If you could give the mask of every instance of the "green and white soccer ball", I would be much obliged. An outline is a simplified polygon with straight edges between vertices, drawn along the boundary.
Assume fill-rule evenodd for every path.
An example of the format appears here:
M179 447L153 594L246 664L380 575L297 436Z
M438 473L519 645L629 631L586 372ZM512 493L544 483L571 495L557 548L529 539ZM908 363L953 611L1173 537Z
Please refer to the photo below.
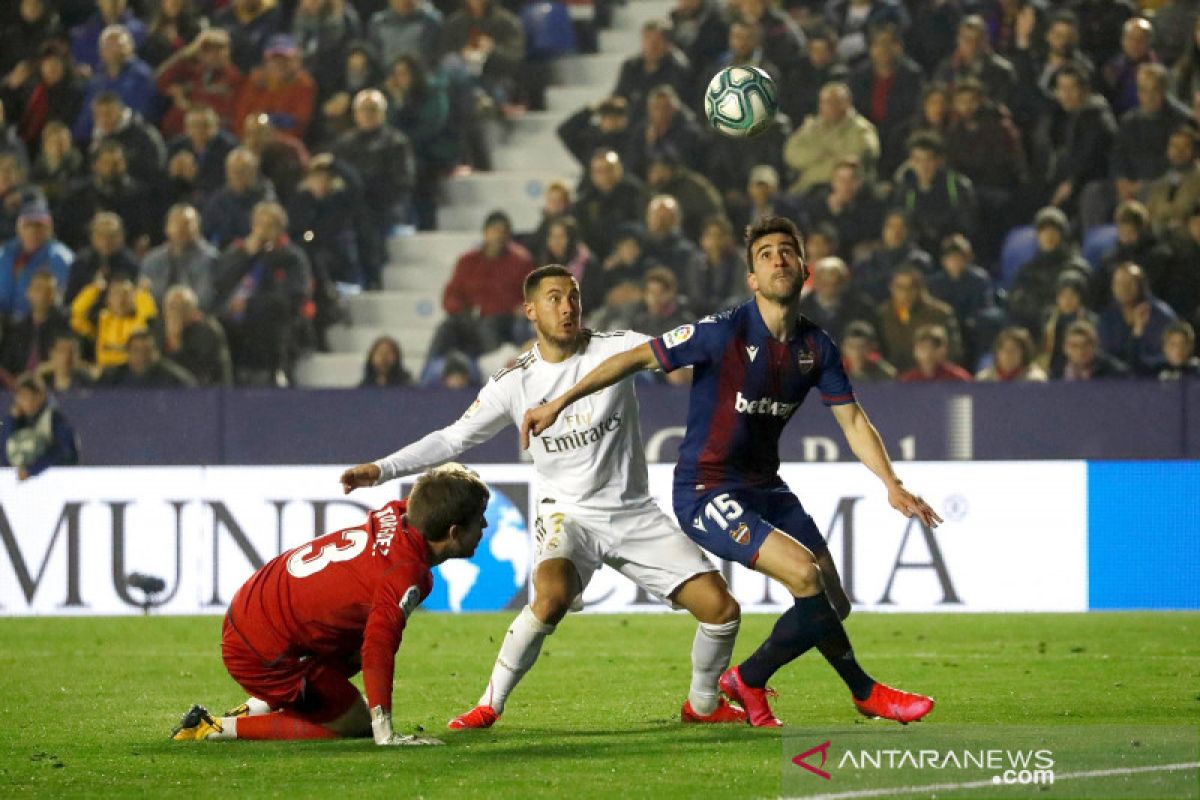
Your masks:
M747 66L730 66L719 71L711 80L706 90L704 100L706 116L714 129L727 136L741 138L754 136L764 131L774 119L778 106L778 95L775 82L768 73L759 68Z

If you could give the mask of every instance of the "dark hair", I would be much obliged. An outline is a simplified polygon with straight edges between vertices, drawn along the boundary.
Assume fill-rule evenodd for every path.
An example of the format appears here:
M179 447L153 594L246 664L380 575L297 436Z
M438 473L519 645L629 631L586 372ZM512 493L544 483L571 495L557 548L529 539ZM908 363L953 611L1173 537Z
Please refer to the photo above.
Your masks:
M945 150L944 143L942 137L932 132L924 131L920 131L910 136L906 143L906 149L910 152L916 150L925 150L930 152L937 157L943 157Z
M510 233L513 228L511 218L507 213L501 210L494 210L487 215L482 226L485 230L495 224L500 223L504 224Z
M643 278L643 283L647 285L651 283L659 283L669 291L674 292L678 291L678 280L674 273L668 268L664 266L659 265L648 268Z
M395 338L387 335L382 335L375 339L368 349L363 372L362 386L378 386L376 375L372 362L374 354L380 346L391 346L396 356L396 361L387 371L384 386L407 386L412 384L412 375L403 367L403 356L401 346Z
M1087 72L1074 64L1067 64L1057 70L1054 74L1054 80L1056 83L1059 78L1064 76L1074 78L1085 92L1091 89L1091 79Z
M422 98L428 93L428 76L425 68L419 60L410 54L404 53L394 59L389 70L389 76L398 63L404 63L408 68L412 81L410 91L414 97Z
M1035 347L1032 336L1026 329L1020 326L1011 326L1003 329L997 334L993 344L993 353L997 352L1002 344L1006 341L1011 341L1018 345L1021 352L1022 367L1027 367L1032 363L1035 355Z
M476 473L456 463L447 463L426 472L417 479L408 496L407 518L427 542L440 542L447 538L451 526L469 524L486 509L490 495L488 488Z
M947 331L945 326L939 323L931 323L919 327L914 334L914 345L926 341L932 342L936 345L948 345L949 340Z
M771 234L783 234L791 237L796 247L801 262L805 261L805 253L803 239L798 228L793 221L785 217L773 216L765 216L747 226L744 233L745 251L748 271L753 272L753 246L759 239Z
M117 92L110 90L104 90L95 95L92 101L92 106L109 105L118 105L124 108L126 105L123 99Z
M565 277L574 280L574 276L565 266L558 264L547 264L532 271L526 276L523 286L523 297L527 302L531 300L543 280L552 277Z

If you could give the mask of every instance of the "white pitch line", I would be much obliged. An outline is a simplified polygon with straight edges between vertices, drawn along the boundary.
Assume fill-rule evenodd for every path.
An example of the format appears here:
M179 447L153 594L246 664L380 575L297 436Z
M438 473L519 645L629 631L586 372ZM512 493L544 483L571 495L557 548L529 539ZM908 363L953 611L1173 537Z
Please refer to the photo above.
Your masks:
M868 798L942 791L995 787L999 785L989 779L966 782L934 784L863 790L785 798L783 800L848 800L852 798ZM1086 771L1069 773L1054 773L1054 783L1061 780L1095 778L1155 772L1177 771L1189 769L1200 769L1200 761L1174 764Z

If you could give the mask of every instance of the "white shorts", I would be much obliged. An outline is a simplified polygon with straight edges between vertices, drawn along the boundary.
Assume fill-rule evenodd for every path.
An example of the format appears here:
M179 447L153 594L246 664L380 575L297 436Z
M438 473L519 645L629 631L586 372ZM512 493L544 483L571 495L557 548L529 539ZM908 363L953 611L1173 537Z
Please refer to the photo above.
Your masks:
M675 522L650 501L647 505L607 512L559 502L539 503L536 523L535 566L545 560L565 558L575 566L584 589L596 571L603 563L618 571L643 589L675 608L681 607L669 600L670 595L691 577L718 570L696 544L680 531Z

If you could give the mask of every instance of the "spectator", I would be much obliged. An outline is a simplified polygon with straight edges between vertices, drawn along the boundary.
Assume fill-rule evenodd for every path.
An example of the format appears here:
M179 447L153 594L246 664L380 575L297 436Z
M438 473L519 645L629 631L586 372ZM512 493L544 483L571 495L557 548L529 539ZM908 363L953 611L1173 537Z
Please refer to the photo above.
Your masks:
M910 27L910 17L903 3L893 0L831 0L826 9L828 20L838 37L837 55L843 62L851 64L864 57L868 49L867 33L883 25L893 25L903 34Z
M1187 29L1187 43L1185 52L1176 60L1164 59L1164 63L1174 63L1171 73L1172 95L1182 103L1189 104L1200 86L1200 17L1194 17ZM1161 43L1163 40L1156 30L1156 41ZM1154 20L1158 21L1158 13Z
M954 311L960 327L964 327L982 311L992 307L995 293L991 279L987 272L974 262L974 252L970 241L962 234L954 234L944 240L941 247L941 269L929 279L929 289L931 294L951 307Z
M1198 10L1192 0L1167 0L1158 5L1153 17L1154 39L1158 51L1165 63L1173 63L1183 57L1186 50L1191 51L1190 43L1196 24Z
M1008 301L1009 316L1014 323L1022 325L1031 331L1037 329L1054 301L1060 278L1065 273L1074 272L1086 282L1091 276L1091 266L1078 256L1067 240L1069 225L1066 214L1051 205L1039 210L1034 220L1037 240L1037 251L1032 259L1018 269Z
M692 113L683 106L673 88L662 84L650 90L647 96L645 114L641 122L636 125L631 135L633 160L626 164L626 168L637 173L641 178L647 178L649 163L656 153L669 149L674 151L682 165L702 164L704 136Z
M853 383L889 381L895 379L896 373L895 368L883 358L879 350L874 328L869 322L860 320L849 323L844 330L840 347L847 376Z
M369 39L382 63L393 64L398 57L406 55L418 58L424 68L434 68L436 54L442 23L441 15L420 0L388 0L388 7L375 13L370 20Z
M922 92L920 104L916 112L907 120L896 126L888 138L882 142L882 151L877 172L881 177L888 178L894 175L906 161L908 154L907 147L909 139L918 134L934 134L945 137L948 132L952 119L952 93L945 84L935 83L926 86Z
M920 67L905 54L903 42L895 26L884 26L872 31L869 49L869 58L852 73L849 82L855 105L875 127L881 142L889 141L896 130L917 111L921 96L923 77Z
M271 120L271 115L265 114L247 114L242 123L242 145L258 157L260 173L271 183L280 201L285 202L291 199L304 174L309 157L309 152L303 143L296 136L277 129Z
M589 181L582 187L572 215L579 221L584 241L602 258L607 257L613 244L615 230L620 224L640 221L647 204L646 187L636 177L626 174L622 160L616 150L597 151L591 158L589 168Z
M267 114L276 129L302 139L306 135L314 110L317 91L316 83L300 61L295 41L287 34L278 34L269 40L261 65L253 69L241 87L235 109L235 120L241 122L250 114Z
M163 389L190 388L196 385L195 379L185 370L168 359L162 357L151 333L141 329L130 336L127 345L127 358L122 363L105 368L97 382L98 386L126 389Z
M290 235L307 256L313 271L318 328L319 333L338 316L336 291L331 282L361 286L365 281L358 236L363 214L363 194L357 171L329 154L320 154L309 161L304 180L288 205Z
M570 187L564 181L554 180L547 184L543 193L543 206L541 212L541 219L537 227L532 233L518 236L519 241L532 253L539 254L544 251L550 224L570 216L573 201Z
M588 318L588 325L596 330L628 329L632 323L634 315L642 302L642 280L646 272L653 264L643 252L644 230L639 224L627 223L614 229L612 253L603 261L600 274L602 303L593 306Z
M802 122L818 112L820 89L829 83L843 83L850 77L846 66L836 58L836 38L829 28L820 27L809 31L807 50L790 70L786 70L780 85L787 86L789 90L780 93L779 101L781 110L792 120Z
M674 273L665 267L657 266L647 270L643 280L643 304L632 325L633 330L652 336L659 336L695 319L695 314L678 296L678 281Z
M225 248L236 240L246 236L250 232L252 211L259 203L275 201L275 193L272 183L261 176L259 157L245 147L238 147L229 153L225 161L226 185L211 197L205 207L202 215L205 238L220 248Z
M82 110L86 84L75 68L65 47L57 41L48 41L40 48L36 66L36 73L27 80L4 84L3 89L10 89L19 102L10 110L12 118L18 121L18 133L31 149L38 141L44 127L49 121L56 121L72 127ZM17 70L22 74L32 71L18 66ZM10 73L10 79L22 75Z
M1155 287L1157 292L1175 311L1180 318L1188 319L1195 317L1200 306L1200 203L1189 211L1185 225L1170 241L1175 258L1168 278Z
M497 105L502 107L517 101L519 73L525 54L525 34L520 20L500 4L491 0L464 0L462 7L446 19L439 38L439 52L444 55L453 55L469 73L477 78L481 86Z
M157 307L147 291L136 288L132 280L119 274L106 282L102 278L84 288L70 305L72 329L82 338L88 354L100 370L125 363L129 338L136 332L146 330L158 315Z
M842 83L829 83L821 89L818 114L805 120L802 126L786 142L784 156L787 165L800 174L790 191L802 194L815 186L829 181L835 164L846 159L858 159L865 175L873 175L875 163L880 155L879 139L875 127L852 107L849 87Z
M719 193L709 180L701 174L687 167L673 147L665 145L653 152L650 156L647 178L648 187L653 193L672 196L678 205L684 232L688 239L695 241L699 239L703 221L711 216L724 214L724 208Z
M703 258L696 260L685 285L686 295L695 311L700 314L712 314L726 307L739 303L749 295L744 279L745 265L734 240L733 229L726 218L714 215L705 221L700 238L700 247Z
M168 146L167 178L172 196L189 202L204 203L226 183L226 157L239 145L235 136L220 128L221 122L216 111L206 106L196 106L189 109L184 118L184 133L172 139Z
M231 358L224 332L218 323L200 309L195 291L185 285L173 285L166 291L163 303L162 350L168 360L163 363L177 365L201 386L231 385L233 376Z
M634 140L629 124L630 116L626 98L613 95L596 104L583 107L562 122L557 129L557 134L562 143L581 165L587 165L593 154L600 150L614 150L626 164L640 143Z
M248 73L262 61L263 54L269 40L283 29L284 19L283 9L273 0L230 0L229 4L212 16L213 26L226 30L230 36L233 63L243 74Z
M331 76L343 66L351 42L361 39L363 35L362 25L357 8L344 0L300 0L293 14L291 32L306 70L313 76Z
M1051 374L1053 378L1074 381L1127 377L1129 370L1125 365L1100 349L1098 336L1095 327L1089 322L1080 320L1073 323L1067 328L1063 345L1064 357L1061 372Z
M1121 204L1114 215L1117 237L1116 248L1105 255L1092 277L1092 308L1102 309L1108 305L1111 299L1111 283L1114 272L1122 264L1129 262L1137 263L1144 271L1152 289L1162 285L1166 289L1171 279L1175 261L1169 245L1159 239L1151 230L1147 208L1135 199Z
M446 356L437 380L441 388L460 390L471 388L479 384L477 373L468 357L461 353L453 352Z
M343 135L334 146L334 154L357 169L364 182L364 198L368 219L369 238L363 260L367 288L380 288L380 269L386 261L386 238L394 226L409 220L411 193L414 184L415 164L412 144L406 136L386 123L387 101L381 92L371 89L360 92L354 101L355 129Z
M118 26L124 28L130 36L131 52L135 45L140 48L148 33L145 25L128 6L127 0L96 0L96 12L83 23L70 30L71 49L74 60L79 64L97 70L102 69L104 57L104 34L110 29Z
M16 230L16 224L21 208L28 203L41 200L40 193L28 180L28 172L19 156L14 153L0 153L0 240L11 238Z
M272 201L261 201L252 208L249 234L227 247L219 260L214 285L220 321L227 335L235 371L235 380L240 385L283 386L288 384L297 343L314 315L311 292L312 270L304 253L287 239L288 217L282 206Z
M318 80L317 119L310 128L309 141L319 148L330 148L337 138L353 127L351 107L353 98L360 91L370 88L381 88L388 94L393 108L398 100L392 97L390 89L384 82L384 71L370 45L360 41L351 43L347 46L344 61L328 73L314 73Z
M821 223L811 229L806 238L806 259L808 263L814 263L824 258L836 256L840 249L840 244L837 231L833 225L826 223ZM811 275L805 286L811 285Z
M171 106L164 112L160 125L165 137L171 138L184 133L187 113L196 108L209 108L217 115L219 128L232 129L237 124L236 107L244 78L243 73L232 63L230 35L223 28L208 28L196 36L189 45L179 50L159 67L156 77L156 85L160 95L171 100Z
M119 276L137 282L140 272L140 266L136 257L126 246L125 229L120 217L110 212L98 212L89 224L89 245L80 250L71 265L64 294L64 301L69 307L86 286L97 281L108 282Z
M156 303L165 307L164 300L169 287L184 285L191 289L197 298L200 309L209 309L213 302L213 278L219 251L201 237L201 220L196 208L187 204L177 204L168 211L165 226L166 242L150 251L142 262L141 273L149 284L148 288Z
M413 377L404 367L400 343L392 337L384 335L377 338L370 346L365 363L360 387L407 387L413 385Z
M787 13L775 7L766 0L743 0L733 7L740 15L735 19L753 30L760 31L764 59L781 70L790 69L799 62L804 49L805 41L803 33L797 24ZM780 76L782 72L770 72L774 76Z
M1165 68L1157 64L1146 64L1139 68L1137 82L1139 104L1122 117L1111 155L1111 165L1114 181L1100 181L1088 187L1080 201L1081 224L1086 229L1106 222L1114 205L1140 197L1147 183L1160 177L1168 168L1167 151L1170 134L1182 125L1191 125L1188 111L1167 95L1167 74Z
M711 68L712 72L731 66L753 67L762 70L772 77L782 76L782 70L765 55L762 39L762 31L758 24L741 19L734 19L729 26L727 50L717 60Z
M161 0L151 19L146 38L139 48L140 55L151 66L157 68L175 54L182 50L200 34L202 21L195 8L192 0Z
M1136 372L1145 373L1152 372L1162 357L1163 332L1176 318L1174 311L1151 293L1148 277L1139 265L1125 262L1114 270L1111 279L1112 300L1100 314L1098 330L1102 349L1120 359Z
M879 306L877 313L880 327L882 349L885 356L901 375L915 366L914 355L915 335L918 329L928 325L941 325L947 333L948 356L954 361L961 357L961 340L958 326L952 308L928 294L925 277L920 269L912 265L902 265L892 275L890 285L890 299Z
M852 272L852 279L856 289L866 294L877 304L889 297L889 287L893 273L903 264L914 264L924 275L932 275L934 268L930 255L919 247L911 235L908 213L904 209L894 208L885 213L881 233L881 246L867 257L857 262Z
M1080 47L1093 64L1101 65L1106 64L1121 51L1123 26L1138 14L1139 3L1134 0L1073 0L1070 4L1080 23Z
M1091 92L1089 80L1085 73L1075 67L1064 67L1057 72L1054 82L1056 103L1040 118L1034 135L1037 173L1045 176L1050 205L1074 208L1078 195L1087 183L1108 175L1108 154L1117 128L1111 112L1103 98Z
M50 467L76 465L79 461L79 443L73 428L62 413L50 400L45 384L40 378L27 374L18 378L9 415L0 431L0 465L15 467L18 480L23 481L40 474Z
M627 279L615 281L606 295L604 305L591 312L587 318L587 326L595 331L632 330L644 305L643 284ZM618 257L618 249L610 259Z
M646 235L643 245L644 252L649 261L668 268L674 273L677 279L686 281L691 273L697 268L702 256L697 246L682 233L682 212L676 199L670 195L660 194L652 197L646 209Z
M811 290L801 298L799 309L802 314L827 332L835 342L841 341L848 325L856 321L872 321L875 317L869 301L851 286L848 266L838 256L829 256L813 262Z
M804 205L805 216L811 226L828 223L837 228L841 255L850 258L859 254L863 248L875 242L882 224L884 207L874 185L866 181L859 164L853 160L844 160L834 166L829 185L815 188L808 196Z
M983 87L981 92L1003 107L1008 105L1016 85L1017 78L1015 69L1008 60L992 52L985 20L980 16L973 15L963 18L958 27L956 50L937 67L934 79L955 88L965 79L976 81Z
M32 276L25 293L29 309L27 314L9 319L6 325L0 316L0 385L10 385L14 377L23 373L36 371L48 358L53 343L57 336L70 331L69 320L59 307L57 279L50 271L39 271Z
M1196 337L1194 329L1188 322L1177 320L1164 330L1162 340L1163 357L1157 366L1157 376L1159 380L1178 380L1186 376L1200 376L1200 358L1194 354Z
M720 5L714 0L678 0L670 13L670 30L672 43L681 50L698 74L708 74L715 71L713 67L726 50L728 37L728 25L723 16Z
M92 99L92 108L94 123L90 141L93 149L105 141L114 141L120 144L124 151L130 176L151 189L157 188L163 178L166 159L165 145L159 132L139 115L126 106L119 96L112 92L103 92Z
M670 42L668 22L658 20L649 20L642 25L640 53L628 58L622 63L617 81L612 94L625 98L635 118L639 118L647 107L647 101L651 90L659 86L667 85L674 89L676 96L686 96L692 84L692 66L682 52Z
M63 200L69 188L83 176L85 167L83 155L74 147L69 128L63 123L53 120L42 127L41 148L33 164L30 178L41 190L52 207Z
M412 194L413 218L417 228L423 231L436 229L438 192L442 178L453 169L458 160L460 140L456 126L450 121L450 100L447 88L440 74L427 72L414 56L401 56L393 64L383 88L388 100L388 121L412 143L415 159L415 173Z
M2 96L0 96L0 154L15 156L23 167L27 170L29 166L29 154L25 142L20 138L16 124L8 123L5 107Z
M900 374L896 380L907 383L918 382L972 382L973 378L970 372L948 360L948 335L945 328L938 324L927 324L918 328L913 337L913 368Z
M1137 74L1143 65L1156 63L1158 59L1151 48L1153 33L1151 23L1143 17L1127 19L1122 29L1120 44L1121 53L1113 56L1102 68L1101 73L1106 96L1114 112L1118 117L1139 104L1139 93Z
M1078 18L1069 11L1058 11L1053 15L1045 29L1044 48L1036 47L1032 41L1033 24L1029 19L1033 14L1020 15L1016 43L1010 57L1017 72L1018 87L1011 103L1018 121L1030 120L1039 114L1043 105L1042 96L1055 93L1058 74L1065 69L1073 70L1087 88L1093 85L1094 65L1079 48Z
M1054 304L1051 308L1041 329L1041 346L1037 361L1052 376L1061 374L1065 360L1064 345L1067 331L1072 323L1082 320L1096 327L1099 317L1087 307L1088 290L1086 280L1077 272L1067 271L1060 276L1055 289Z
M976 382L1044 382L1048 379L1045 370L1034 362L1036 351L1032 337L1026 329L1019 327L1009 327L999 332L992 344L992 363L978 372L975 377Z
M32 202L22 207L17 222L17 236L0 247L0 316L26 316L32 312L27 296L30 284L38 273L47 272L53 276L57 285L66 285L74 253L54 238L53 220L44 203Z
M458 260L443 293L443 306L449 317L439 325L430 348L430 358L445 355L454 349L475 357L492 352L504 343L518 343L524 340L523 331L522 288L525 275L535 267L527 249L512 240L511 220L503 211L492 211L484 222L482 247L465 252Z
M7 76L17 70L18 83L23 83L33 65L37 60L41 47L51 39L60 36L61 32L59 16L48 0L20 0L15 18L5 24L0 32L0 76Z
M957 233L972 236L978 225L978 206L973 183L963 175L946 166L943 140L932 134L915 134L909 142L909 166L898 177L895 200L910 213L916 239L926 252L935 252L945 237Z
M737 230L742 230L748 225L761 218L769 216L781 216L793 219L801 218L803 213L800 207L790 198L780 192L779 174L775 167L768 164L758 164L749 169L745 192L742 198L735 198L729 206L729 215Z
M69 330L58 335L53 342L46 361L38 371L38 375L48 386L51 391L58 393L90 387L95 383L89 370L86 369L81 357L79 339Z
M123 220L129 238L140 251L149 244L151 234L157 236L161 226L159 212L148 187L131 176L128 171L124 149L117 141L103 141L97 146L93 159L90 177L79 182L67 193L57 212L63 241L73 248L82 247L86 242L91 221L98 212L111 212Z
M1158 234L1165 234L1186 224L1190 212L1200 201L1200 165L1196 158L1196 131L1186 124L1174 130L1170 135L1166 149L1167 169L1163 175L1148 185L1146 189L1146 204L1152 228Z
M603 303L603 278L600 265L585 243L580 238L578 226L575 220L568 216L562 216L548 223L545 242L539 253L538 264L559 264L567 268L580 286L582 308L594 308Z
M100 40L101 64L90 80L85 91L81 111L73 126L73 133L77 142L86 142L93 136L93 110L92 103L99 95L110 92L117 95L127 106L143 116L153 113L156 94L153 72L147 64L136 56L132 37L126 27L115 25L104 30Z

